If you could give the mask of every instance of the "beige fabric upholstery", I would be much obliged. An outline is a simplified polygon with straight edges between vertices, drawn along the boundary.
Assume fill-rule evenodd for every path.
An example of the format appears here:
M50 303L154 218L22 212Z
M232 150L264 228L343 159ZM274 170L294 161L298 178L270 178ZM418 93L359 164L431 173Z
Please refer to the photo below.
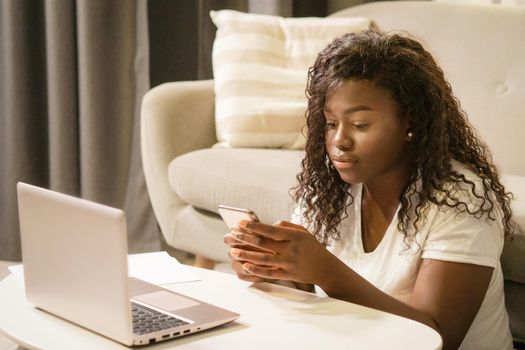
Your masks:
M143 98L141 114L141 149L145 178L152 205L158 222L168 244L191 252L195 252L191 244L180 246L176 240L182 238L174 232L179 214L187 205L171 190L168 179L168 165L173 158L195 149L211 147L215 142L215 129L213 119L214 107L213 82L208 80L195 82L167 83L150 90ZM207 231L213 236L217 234L212 231Z
M249 208L255 211L263 222L274 222L289 217L293 210L293 201L289 193L290 188L295 185L295 176L299 171L300 153L295 151L263 149L212 149L192 152L177 158L170 163L169 170L170 185L182 200L198 208L214 212L220 204L244 208Z
M222 238L227 230L214 209L221 203L252 208L264 221L287 219L289 214L287 188L295 182L295 174L299 165L299 151L291 151L232 149L215 150L208 148L217 142L215 134L213 81L167 83L150 91L144 99L142 111L142 147L145 175L153 207L167 242L176 248L203 255L216 260L226 261L227 257ZM524 195L525 159L522 154L525 149L525 98L525 47L522 43L525 36L525 7L459 5L430 2L397 1L369 3L342 11L337 16L362 16L371 18L380 29L405 29L423 40L438 60L469 117L493 152L495 160L504 174L513 176L503 178L509 189L517 194L518 199L513 205L517 221L523 224L525 201ZM506 283L506 300L509 311L513 333L517 337L525 338L525 321L524 272L525 240L522 235L506 245L502 261ZM184 154L195 150L199 152Z

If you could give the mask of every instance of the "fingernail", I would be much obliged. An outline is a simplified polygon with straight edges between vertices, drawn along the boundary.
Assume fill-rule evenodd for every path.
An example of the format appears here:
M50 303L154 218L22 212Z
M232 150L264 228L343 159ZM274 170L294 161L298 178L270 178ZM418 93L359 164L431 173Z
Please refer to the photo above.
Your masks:
M236 248L232 248L230 251L230 254L235 257L239 257L240 253L240 250Z
M237 233L239 232L234 232L234 231L230 233L232 237L238 240L241 238L241 234Z
M243 270L248 273L251 274L253 273L250 270L250 266L246 263L242 265Z
M248 220L241 220L239 223L239 227L244 228L248 228L248 227L250 223L250 221Z

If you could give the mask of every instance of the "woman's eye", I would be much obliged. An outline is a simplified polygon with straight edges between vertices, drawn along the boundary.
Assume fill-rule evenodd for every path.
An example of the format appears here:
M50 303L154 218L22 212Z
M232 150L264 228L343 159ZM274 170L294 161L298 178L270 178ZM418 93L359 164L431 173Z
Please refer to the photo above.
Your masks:
M353 124L356 129L361 130L366 130L364 129L368 128L369 124L363 123L355 123Z
M326 124L326 128L329 129L334 129L336 127L336 123L335 122L327 121Z

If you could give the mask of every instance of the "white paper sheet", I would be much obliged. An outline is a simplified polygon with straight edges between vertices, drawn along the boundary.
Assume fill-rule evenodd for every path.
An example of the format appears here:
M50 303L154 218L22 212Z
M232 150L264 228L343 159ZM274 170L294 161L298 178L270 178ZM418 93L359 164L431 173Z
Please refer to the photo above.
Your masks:
M19 286L21 286L22 290L25 290L24 276L23 271L23 266L22 264L18 264L16 265L12 265L8 266L9 271L14 275Z
M163 250L162 252L157 252L128 255L128 267L130 276L137 278L156 285L161 285L201 280L196 275Z
M175 259L167 254L167 252L157 252L128 255L128 264L129 276L140 279L152 284L159 285L196 281L201 279ZM8 268L15 277L22 288L24 288L23 264L9 266Z

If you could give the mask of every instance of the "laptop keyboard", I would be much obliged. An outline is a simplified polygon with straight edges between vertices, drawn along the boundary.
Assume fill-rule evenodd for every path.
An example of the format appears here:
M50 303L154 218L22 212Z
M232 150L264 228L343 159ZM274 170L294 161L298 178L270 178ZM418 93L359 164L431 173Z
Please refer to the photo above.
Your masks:
M132 302L132 304L133 333L140 335L146 334L187 324L189 323L177 318L160 312Z

